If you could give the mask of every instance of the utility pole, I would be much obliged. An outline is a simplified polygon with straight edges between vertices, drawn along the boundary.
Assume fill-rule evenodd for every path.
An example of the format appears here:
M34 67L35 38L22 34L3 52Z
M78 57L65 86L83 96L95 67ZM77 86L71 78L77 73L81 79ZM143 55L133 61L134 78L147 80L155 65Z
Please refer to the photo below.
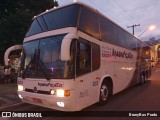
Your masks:
M140 26L140 24L136 25L136 24L131 26L127 26L127 28L128 28L132 27L133 31L133 36L134 34L134 30L136 26Z

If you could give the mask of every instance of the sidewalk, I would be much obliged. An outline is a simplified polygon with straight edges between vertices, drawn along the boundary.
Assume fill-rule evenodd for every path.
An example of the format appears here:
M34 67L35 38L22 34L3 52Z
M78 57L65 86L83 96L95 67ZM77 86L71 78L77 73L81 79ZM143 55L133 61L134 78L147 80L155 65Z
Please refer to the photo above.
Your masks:
M18 96L17 91L17 84L13 83L9 84L0 84L0 108L6 106L15 104L21 102L21 101Z

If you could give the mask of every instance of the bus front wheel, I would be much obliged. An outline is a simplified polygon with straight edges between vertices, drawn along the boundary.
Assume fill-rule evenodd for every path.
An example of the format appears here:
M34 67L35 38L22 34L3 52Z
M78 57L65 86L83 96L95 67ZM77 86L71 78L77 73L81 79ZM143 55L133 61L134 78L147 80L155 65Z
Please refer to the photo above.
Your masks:
M111 96L111 88L110 90L111 87L109 83L105 81L103 81L103 82L100 89L99 103L99 105L103 105L106 104Z

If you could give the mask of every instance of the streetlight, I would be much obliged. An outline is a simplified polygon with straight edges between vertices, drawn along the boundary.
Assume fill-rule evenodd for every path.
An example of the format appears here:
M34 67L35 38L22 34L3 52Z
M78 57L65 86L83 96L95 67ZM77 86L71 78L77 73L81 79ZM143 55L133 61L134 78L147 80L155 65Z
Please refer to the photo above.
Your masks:
M152 25L149 27L138 36L138 38L147 31L149 30L150 31L154 30L156 27L153 25Z

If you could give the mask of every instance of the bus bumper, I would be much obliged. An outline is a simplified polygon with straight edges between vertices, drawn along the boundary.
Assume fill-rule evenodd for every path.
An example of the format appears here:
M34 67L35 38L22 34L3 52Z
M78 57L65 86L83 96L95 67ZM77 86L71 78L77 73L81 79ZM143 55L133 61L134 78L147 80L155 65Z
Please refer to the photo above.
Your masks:
M72 96L66 97L57 97L53 95L44 95L35 93L31 93L23 91L18 91L19 98L20 98L22 102L24 102L40 106L49 108L62 111L76 111L75 99L73 91L71 92Z

